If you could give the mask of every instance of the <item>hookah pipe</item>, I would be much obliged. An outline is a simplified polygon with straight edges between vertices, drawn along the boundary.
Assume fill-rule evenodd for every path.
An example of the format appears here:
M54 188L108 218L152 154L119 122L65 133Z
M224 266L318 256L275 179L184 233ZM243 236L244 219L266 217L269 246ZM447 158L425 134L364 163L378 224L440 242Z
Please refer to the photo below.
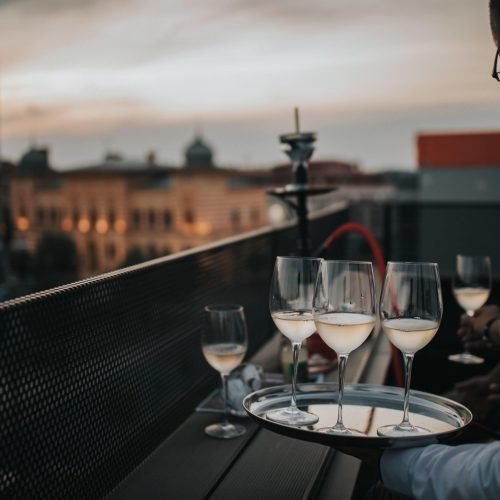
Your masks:
M300 132L299 110L295 107L294 111L295 125L295 132L280 135L280 142L288 147L285 151L292 163L292 183L282 188L269 191L268 194L279 198L297 213L299 233L298 250L301 257L310 255L308 228L307 197L330 192L334 190L334 186L309 186L308 181L308 161L312 156L316 134L312 132ZM385 262L379 245L371 232L365 227L358 223L350 222L339 226L325 241L316 254L320 256L338 239L348 232L353 231L358 232L363 237L370 247L377 265L382 281L385 273ZM396 384L403 386L403 377L397 349L391 345L391 353L392 363ZM397 309L396 297L392 299L393 309Z
M384 279L386 264L380 246L371 232L364 226L355 222L348 222L338 226L322 244L316 253L316 256L321 257L333 244L336 241L349 232L355 232L361 235L368 245L374 257L381 281L385 280ZM391 344L391 362L395 381L398 386L403 386L403 377L398 350ZM397 299L395 295L392 295L392 307L397 312ZM395 290L392 286L390 290Z
M500 48L500 0L490 0L489 4L490 22L491 29L493 38L497 47Z

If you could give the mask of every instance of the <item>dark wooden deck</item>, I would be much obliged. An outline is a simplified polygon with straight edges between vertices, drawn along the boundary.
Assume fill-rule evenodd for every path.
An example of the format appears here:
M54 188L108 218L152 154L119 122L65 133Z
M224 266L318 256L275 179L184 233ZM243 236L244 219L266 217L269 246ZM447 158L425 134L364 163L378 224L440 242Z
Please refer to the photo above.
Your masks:
M334 498L343 499L351 498L357 479L360 466L359 461L326 446L292 439L261 429L252 421L244 419L249 431L240 438L226 441L213 439L204 435L204 427L220 419L220 414L194 413L167 439L157 448L155 452L109 495L108 500L180 499L247 500L259 499L290 500L318 499L323 500ZM389 346L383 335L377 334L350 356L346 377L348 382L383 383L390 360ZM255 357L253 361L268 363L270 351L275 347L272 341ZM328 378L336 381L336 373L331 373Z

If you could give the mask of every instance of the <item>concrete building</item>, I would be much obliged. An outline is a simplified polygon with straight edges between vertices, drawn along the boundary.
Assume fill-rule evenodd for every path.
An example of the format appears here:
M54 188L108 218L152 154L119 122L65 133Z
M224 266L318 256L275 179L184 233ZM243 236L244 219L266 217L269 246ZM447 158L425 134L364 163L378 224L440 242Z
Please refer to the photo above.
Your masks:
M417 137L417 155L419 174L419 199L424 202L453 202L486 203L500 202L500 132L466 132L462 133L451 133L421 134Z
M441 276L450 277L454 272L456 254L476 255L489 255L492 259L494 276L500 277L500 131L487 132L437 133L420 134L416 139L417 169L414 179L411 174L395 179L400 185L393 203L389 205L386 227L390 229L387 239L390 243L390 254L394 260L415 260L439 262Z

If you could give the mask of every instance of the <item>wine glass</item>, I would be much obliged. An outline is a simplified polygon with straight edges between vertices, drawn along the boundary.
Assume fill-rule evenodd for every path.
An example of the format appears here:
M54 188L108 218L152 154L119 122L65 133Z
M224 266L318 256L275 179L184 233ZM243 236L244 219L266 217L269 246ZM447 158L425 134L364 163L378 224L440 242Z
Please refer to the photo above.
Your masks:
M230 372L240 364L244 357L247 349L247 329L244 311L242 305L222 304L220 305L209 305L204 308L205 316L205 327L202 334L202 351L207 362L221 374L224 402L224 418L222 422L210 425L205 428L205 433L211 437L227 439L241 436L247 431L243 425L230 423L228 417L227 377Z
M452 283L453 293L456 301L464 310L468 316L472 317L475 311L484 305L488 299L490 294L492 278L490 257L486 256L474 256L456 255L456 268ZM480 364L484 362L484 358L469 353L466 348L463 353L450 355L448 359L452 361L464 364Z
M270 288L269 305L272 318L279 331L291 341L293 358L292 395L289 407L267 412L266 417L273 421L293 426L312 425L319 420L317 416L308 412L298 409L296 401L296 391L298 358L302 342L316 331L312 313L314 289L321 259L296 257L277 257Z
M389 262L387 266L385 276L380 303L380 315L382 327L390 342L402 352L404 358L405 378L403 413L402 422L396 425L389 425L378 428L378 434L384 436L406 436L430 432L426 429L414 426L409 422L409 399L412 365L415 353L429 343L435 335L441 322L443 306L438 265L434 263Z
M376 305L372 262L341 261L323 261L318 276L313 309L316 328L323 341L336 352L339 360L339 386L337 423L332 427L319 430L329 433L363 435L362 432L344 427L342 412L345 368L349 354L363 343L370 334L376 321Z

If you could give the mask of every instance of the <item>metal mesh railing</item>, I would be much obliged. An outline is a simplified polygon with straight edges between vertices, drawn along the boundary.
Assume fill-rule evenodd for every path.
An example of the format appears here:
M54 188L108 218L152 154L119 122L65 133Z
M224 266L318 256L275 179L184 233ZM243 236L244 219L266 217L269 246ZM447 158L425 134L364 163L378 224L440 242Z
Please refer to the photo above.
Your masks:
M203 361L199 341L203 306L208 303L229 301L243 304L247 310L251 354L268 338L272 330L267 308L268 286L276 254L293 254L297 237L295 226L273 231L267 230L202 250L154 261L106 275L0 304L0 498L31 499L35 498L60 499L99 498L105 495L155 449L158 445L193 409L196 404L217 382L217 374ZM317 246L337 224L345 221L345 211L311 220L312 247Z

